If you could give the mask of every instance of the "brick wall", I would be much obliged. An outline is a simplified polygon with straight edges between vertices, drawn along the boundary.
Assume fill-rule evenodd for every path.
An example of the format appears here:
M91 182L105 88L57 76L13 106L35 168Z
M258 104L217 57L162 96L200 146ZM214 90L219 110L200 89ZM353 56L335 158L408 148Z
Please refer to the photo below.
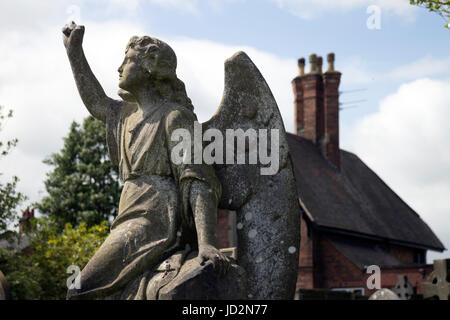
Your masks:
M410 284L414 287L417 287L417 294L422 294L422 283L428 276L433 270L433 265L422 265L422 266L406 268L397 268L381 269L381 286L388 288L393 288L398 280L398 276L402 276L406 275ZM424 275L420 272L419 272L422 268ZM370 291L372 294L375 290Z
M369 290L366 286L367 280L370 275L365 272L344 256L328 241L321 237L318 253L320 257L317 264L317 269L318 288L326 288L328 289L340 287L363 287L365 290L365 295L370 295L377 290ZM432 272L432 265L416 265L408 267L399 267L381 268L381 288L393 288L398 280L398 276L407 276L412 286L416 288L418 294L422 294L422 283L427 276ZM417 253L417 249L406 247L393 245L389 245L389 252L402 262L406 264L414 264L414 255Z
M311 227L304 215L302 215L301 222L301 235L298 276L297 281L297 290L301 288L306 289L325 289L349 287L364 287L366 278L362 270L342 254L328 241L321 236L320 232Z
M229 231L229 223L228 219L229 211L220 209L218 210L217 225L217 230L216 228L218 247L221 248L229 248L230 246Z
M366 287L367 279L371 274L368 274L350 260L334 247L332 243L325 239L320 232L314 229L306 217L304 212L301 213L301 234L298 275L296 289L324 289L362 287L365 291L365 295L371 295L375 290L370 290ZM417 288L417 293L422 294L422 282L432 271L432 265L417 265L412 267L392 268L381 268L381 286L387 288L393 288L398 280L398 276L407 276L410 283ZM218 210L217 233L218 244L219 248L227 248L237 246L233 236L234 229L232 213L227 210ZM388 245L385 249L403 263L408 264L414 263L414 256L421 250L395 245Z
M301 227L301 237L299 261L299 268L297 282L297 291L301 288L306 289L322 289L345 288L353 288L357 287L364 288L365 295L369 295L377 290L369 290L366 286L368 277L371 275L358 266L345 256L316 230L312 229L308 231L308 223L303 214L302 216ZM432 265L422 265L416 264L415 266L396 268L381 268L381 286L387 288L393 288L398 280L398 276L407 276L409 281L416 289L418 294L422 294L422 283L425 278L432 270ZM387 248L389 252L402 262L406 264L413 264L414 260L414 255L418 253L417 249L393 245L389 245Z
M396 245L389 245L388 249L389 253L390 254L396 258L401 262L405 264L411 264L415 262L414 256L417 254L417 249L409 248Z
M318 74L308 74L303 77L303 119L304 125L303 129L300 133L301 136L315 143L318 143L324 132L323 107L323 88L322 75Z
M330 289L333 288L356 287L364 287L365 282L363 282L364 276L363 271L350 260L341 253L327 240L319 236L317 253L321 259L317 259L317 265L316 269L317 279L317 287Z
M227 210L219 209L217 219L217 226L216 230L218 245L219 248L224 248L237 247L236 219L236 212Z
M339 103L339 88L341 73L332 70L328 70L323 76L324 88L324 119L325 135L322 141L322 150L328 160L338 168L340 168L340 158L339 135L339 112L340 108ZM328 57L329 63L334 63L334 54L329 54Z
M303 109L303 93L302 82L301 77L296 77L292 82L293 89L294 93L294 108L295 112L294 117L294 129L296 134L299 135L302 130L304 126Z
M302 288L306 289L310 289L314 288L314 267L314 246L313 248L314 243L313 239L314 235L314 232L308 224L305 218L301 214L301 239L300 243L299 264L297 283L297 289Z

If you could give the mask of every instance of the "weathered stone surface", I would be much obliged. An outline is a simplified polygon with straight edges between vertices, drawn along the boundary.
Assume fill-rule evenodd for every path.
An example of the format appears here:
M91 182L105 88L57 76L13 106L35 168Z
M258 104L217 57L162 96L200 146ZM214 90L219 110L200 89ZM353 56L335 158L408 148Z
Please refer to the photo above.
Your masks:
M191 248L198 248L199 259L213 261L219 273L223 273L228 267L230 260L217 249L215 236L217 207L221 192L221 186L212 166L206 164L178 163L171 160L172 151L179 142L171 139L173 132L179 129L185 130L193 137L194 124L197 119L183 83L176 75L176 56L170 46L158 39L146 36L132 37L126 47L124 61L118 70L121 95L126 100L116 100L108 97L95 77L87 62L82 47L85 28L72 23L63 28L63 39L80 96L89 112L96 118L106 123L108 149L112 163L119 165L119 175L124 185L120 201L118 215L112 224L110 234L80 274L81 288L69 292L67 297L77 299L89 299L117 297L124 288L129 288L130 283L141 277L143 282L148 281L145 275L174 252L189 244ZM144 295L135 291L134 298L139 299ZM133 293L128 293L126 298L132 297Z
M422 284L423 290L423 295L425 299L436 298L440 300L450 300L450 259L440 259L438 260L434 260L434 270L429 276L426 281Z
M222 104L214 117L202 126L204 131L209 128L219 130L225 138L229 129L264 131L268 136L267 145L262 145L258 136L259 163L255 164L242 164L208 165L204 162L188 162L176 163L170 156L180 142L172 140L174 132L181 128L194 139L189 143L192 153L203 145L195 139L196 116L183 84L176 75L176 56L170 46L158 39L146 36L131 38L126 48L125 58L118 70L121 101L107 96L89 67L82 48L84 28L73 23L63 29L63 39L81 98L91 115L106 123L108 148L112 162L119 166L119 175L124 184L117 217L112 224L111 233L80 274L82 288L70 291L67 297L77 299L117 298L124 299L154 299L159 289L165 298L237 298L242 296L243 276L239 267L234 264L224 280L218 279L210 267L213 263L217 274L223 274L230 266L230 260L216 248L217 207L238 211L238 263L245 271L248 279L247 297L251 299L293 299L296 283L300 236L299 208L294 175L284 126L275 100L267 84L257 68L245 53L239 52L225 62L225 87ZM187 246L198 249L198 258L206 263L201 268L190 260L184 264L184 255L178 260L173 257ZM175 259L177 267L167 273L168 279L158 269L166 259L173 268ZM227 296L221 295L221 284L230 290ZM261 154L275 162L263 163ZM178 281L168 278L177 276L179 270ZM189 158L183 149L183 159ZM158 277L158 285L151 286ZM233 285L231 279L239 279Z
M235 210L237 214L238 252L238 264L246 270L249 284L248 292L250 299L294 299L297 274L300 237L300 228L299 207L296 185L284 125L276 102L265 80L257 68L244 52L238 52L225 62L225 87L222 102L216 114L207 122L203 124L204 131L209 128L218 129L225 134L227 129L241 130L256 129L267 130L268 140L267 149L268 153L278 153L279 167L269 174L262 174L262 169L269 167L260 161L256 164L227 164L213 165L222 184L223 190L219 208ZM271 150L271 141L276 138L274 132L278 134L279 140L278 149ZM245 152L248 160L249 150Z
M369 297L369 300L400 300L400 298L392 291L386 288L381 288L383 289L378 290Z
M238 300L247 299L247 293L246 289L247 285L245 270L232 262L230 269L224 277L220 277L214 269L211 261L207 261L204 265L201 265L194 255L185 262L179 273L174 280L160 290L159 295L159 300L184 300L188 299L201 300Z
M396 284L392 290L401 300L410 300L412 297L414 293L413 287L410 282L409 284L408 277L404 275L398 275L398 280Z
M10 295L8 282L7 281L3 273L0 270L0 300L8 300Z

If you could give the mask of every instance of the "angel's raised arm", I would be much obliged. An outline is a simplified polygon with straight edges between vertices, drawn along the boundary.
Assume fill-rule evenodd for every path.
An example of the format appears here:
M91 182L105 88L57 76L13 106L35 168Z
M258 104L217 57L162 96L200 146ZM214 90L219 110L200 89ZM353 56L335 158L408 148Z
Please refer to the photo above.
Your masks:
M84 26L78 26L72 22L72 24L64 26L62 30L64 43L78 90L83 102L90 113L93 117L104 122L106 121L106 115L109 106L122 103L107 96L100 84L94 75L86 59L82 46L84 31Z

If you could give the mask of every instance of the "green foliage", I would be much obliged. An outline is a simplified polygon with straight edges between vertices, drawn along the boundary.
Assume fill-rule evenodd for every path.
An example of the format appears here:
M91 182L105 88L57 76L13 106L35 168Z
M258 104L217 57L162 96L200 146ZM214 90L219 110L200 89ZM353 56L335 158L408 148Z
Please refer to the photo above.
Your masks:
M26 199L24 195L16 191L16 187L18 180L17 176L13 176L12 181L5 183L0 183L0 234L7 230L7 228L17 222L18 215L15 210L22 201ZM12 139L4 142L0 140L0 157L6 156L17 143L18 139ZM11 118L13 114L11 109L4 115L4 107L0 105L0 132L8 118Z
M48 195L39 203L35 204L41 213L46 214L56 221L61 230L67 222L75 226L85 221L89 227L116 216L121 189L117 179L118 175L117 168L109 161L106 143L106 131L103 123L91 117L84 119L82 127L73 121L68 135L64 140L64 146L60 152L52 155L43 162L54 167L53 171L47 174L45 185Z
M81 223L75 230L70 224L66 224L63 232L59 233L55 224L49 218L42 218L34 222L33 232L27 235L31 240L30 246L23 252L17 253L10 250L0 249L0 268L5 275L10 286L12 299L18 300L27 299L65 299L67 291L66 281L70 274L66 273L69 266L75 265L82 269L105 239L109 232L106 220L99 225L88 228L86 223Z
M434 12L438 14L444 19L446 23L445 26L446 28L450 28L450 0L410 0L410 4L413 5L419 6L427 9L432 12Z

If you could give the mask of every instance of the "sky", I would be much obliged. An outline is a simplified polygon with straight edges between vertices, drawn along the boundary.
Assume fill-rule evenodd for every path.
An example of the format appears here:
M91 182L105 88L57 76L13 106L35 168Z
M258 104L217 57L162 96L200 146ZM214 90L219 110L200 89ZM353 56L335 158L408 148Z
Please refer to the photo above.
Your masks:
M1 140L17 136L19 144L9 156L0 160L0 180L5 181L15 174L21 179L17 189L29 196L28 204L40 200L45 194L43 182L50 168L41 162L48 156L60 150L72 120L79 122L88 115L77 92L62 42L61 28L68 20L85 25L84 49L90 65L109 96L117 97L118 67L122 62L126 43L132 35L148 35L157 37L170 44L177 54L179 78L184 81L200 122L208 120L219 106L223 89L223 61L239 50L245 51L258 67L268 83L278 103L287 131L293 132L294 120L293 95L291 81L297 74L297 59L315 53L324 57L331 51L336 55L335 68L342 72L340 100L344 109L340 112L341 147L356 154L388 184L404 201L410 205L433 230L446 247L450 248L450 121L450 31L444 28L445 21L436 14L409 5L409 0L114 0L57 0L17 0L0 2L0 94L0 104L15 112L0 133ZM446 250L443 254L428 252L428 260L450 257Z

